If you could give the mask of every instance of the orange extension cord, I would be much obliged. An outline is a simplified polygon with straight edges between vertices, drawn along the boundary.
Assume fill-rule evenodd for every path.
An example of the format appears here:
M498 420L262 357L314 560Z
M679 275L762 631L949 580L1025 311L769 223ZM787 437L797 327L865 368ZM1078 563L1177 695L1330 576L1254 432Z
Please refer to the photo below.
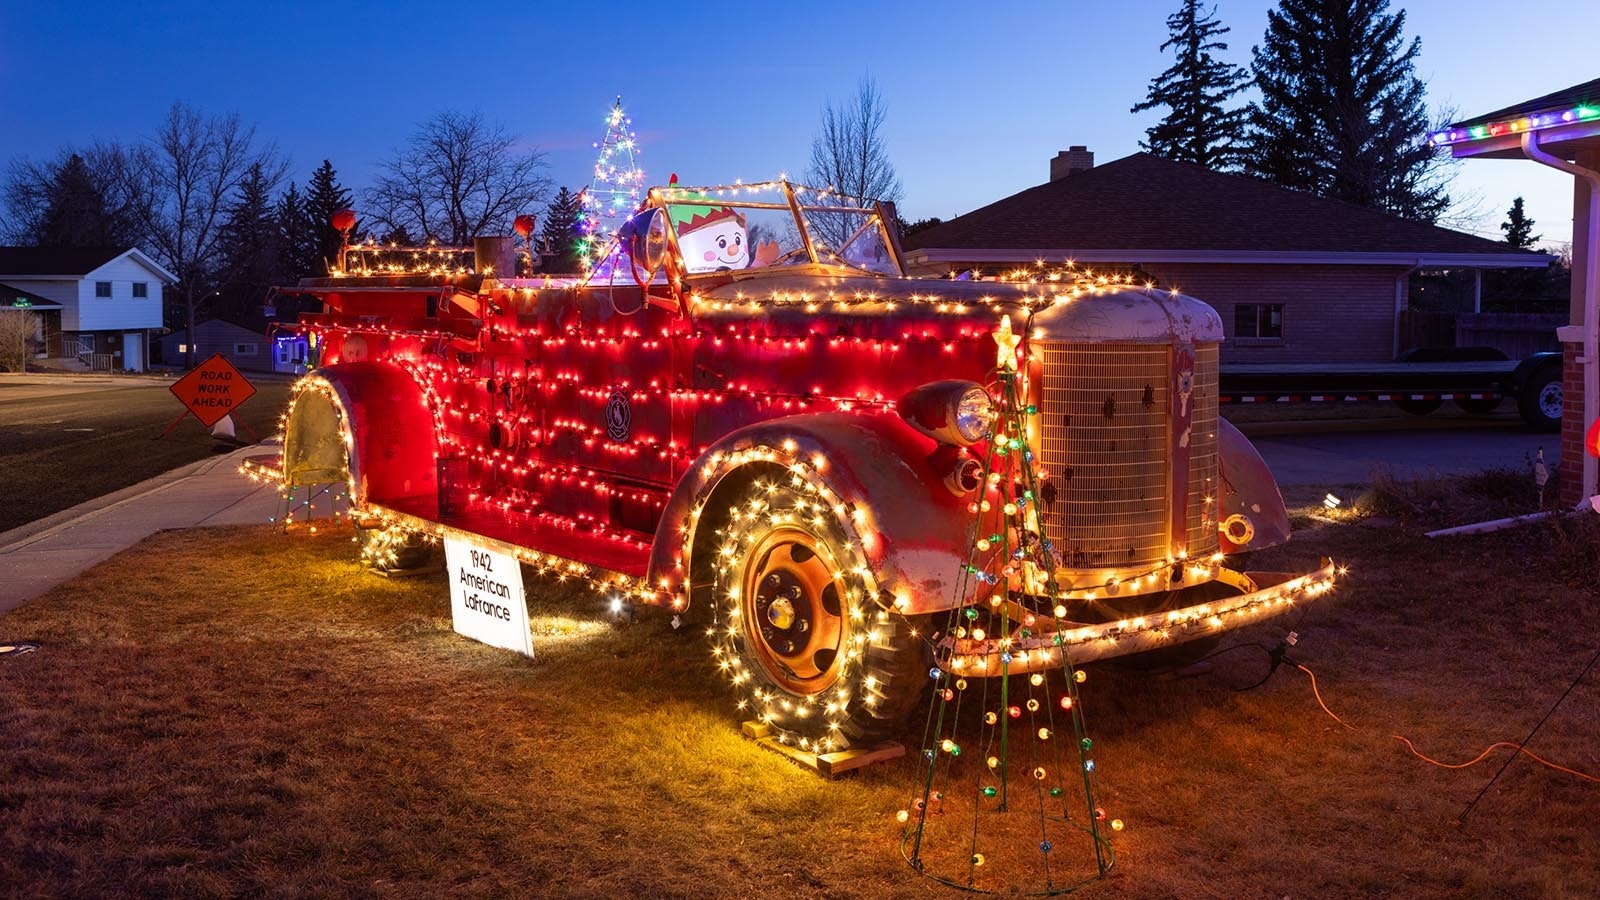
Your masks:
M1444 763L1429 757L1418 751L1410 740L1400 735L1390 735L1395 739L1403 743L1414 756L1434 766L1449 769L1464 769L1483 761L1497 748L1506 747L1527 755L1544 766L1592 782L1600 783L1600 778L1546 760L1523 747L1508 741L1503 741L1492 744L1477 757L1465 763L1457 764ZM1307 674L1311 681L1314 695L1322 710L1346 728L1353 731L1356 729L1330 710L1321 697L1314 673L1303 665L1294 662L1295 667Z

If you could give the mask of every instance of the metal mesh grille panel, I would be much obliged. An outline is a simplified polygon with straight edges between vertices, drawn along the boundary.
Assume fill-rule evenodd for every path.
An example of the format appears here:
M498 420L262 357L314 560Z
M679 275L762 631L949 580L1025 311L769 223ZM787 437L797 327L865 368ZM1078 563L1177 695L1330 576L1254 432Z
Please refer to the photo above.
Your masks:
M1039 437L1042 462L1050 469L1057 492L1044 528L1068 567L1082 569L1117 569L1153 565L1169 557L1169 431L1171 416L1171 349L1168 345L1051 343L1040 344L1043 363ZM1217 542L1213 513L1203 497L1216 497L1217 459L1217 347L1197 347L1189 492L1185 519L1191 557L1214 552Z
M1219 545L1216 514L1219 495L1218 471L1218 348L1215 344L1196 347L1195 354L1192 425L1192 444L1190 452L1188 509L1187 514L1187 545L1190 558L1209 556L1217 551Z

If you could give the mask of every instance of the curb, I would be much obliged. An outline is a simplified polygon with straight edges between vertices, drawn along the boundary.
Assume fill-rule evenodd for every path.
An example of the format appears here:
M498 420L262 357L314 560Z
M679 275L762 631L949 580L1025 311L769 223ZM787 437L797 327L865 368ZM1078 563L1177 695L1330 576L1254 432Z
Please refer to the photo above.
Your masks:
M0 554L10 552L36 540L45 538L94 514L146 496L174 483L190 477L207 474L225 463L237 468L237 458L251 452L260 452L263 447L272 446L268 441L245 446L224 455L192 462L132 485L25 524L0 534Z

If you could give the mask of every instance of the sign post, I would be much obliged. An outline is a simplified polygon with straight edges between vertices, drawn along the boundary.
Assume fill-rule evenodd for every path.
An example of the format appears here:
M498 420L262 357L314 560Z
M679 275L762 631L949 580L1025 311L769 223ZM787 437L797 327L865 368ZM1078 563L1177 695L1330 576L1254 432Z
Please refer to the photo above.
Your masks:
M192 413L207 429L214 425L255 393L256 389L222 354L216 353L168 388L187 408L185 415ZM162 434L169 432L184 416L180 416Z
M448 577L450 585L453 627L457 633L490 645L524 654L530 658L534 656L520 564L513 555L492 550L468 538L445 536L444 541Z

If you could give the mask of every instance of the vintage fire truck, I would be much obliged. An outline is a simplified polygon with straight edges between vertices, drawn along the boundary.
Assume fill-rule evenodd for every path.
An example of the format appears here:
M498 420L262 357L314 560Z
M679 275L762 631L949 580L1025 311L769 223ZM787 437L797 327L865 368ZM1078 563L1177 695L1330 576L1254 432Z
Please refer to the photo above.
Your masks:
M656 188L621 230L617 255L584 278L515 277L511 238L482 241L472 265L453 266L424 251L349 254L330 277L306 280L291 291L321 300L323 311L299 318L316 367L299 383L286 421L282 459L264 467L290 487L347 482L353 510L391 550L395 535L469 535L511 551L531 567L589 579L619 602L664 605L709 635L711 662L732 682L741 708L809 747L837 747L892 732L941 670L964 678L1060 668L1062 652L1076 663L1194 642L1283 611L1332 587L1332 563L1297 574L1240 572L1228 557L1285 542L1289 519L1274 480L1248 440L1217 415L1218 315L1200 300L1115 279L1054 276L1008 281L909 278L885 207L782 181L755 185ZM1037 520L1058 562L1052 580L1009 595L1001 632L945 625L975 601L958 577L972 557L973 501L990 489L978 465L993 423L998 330L1021 336L1017 378L1036 412L1027 442L1045 481Z

